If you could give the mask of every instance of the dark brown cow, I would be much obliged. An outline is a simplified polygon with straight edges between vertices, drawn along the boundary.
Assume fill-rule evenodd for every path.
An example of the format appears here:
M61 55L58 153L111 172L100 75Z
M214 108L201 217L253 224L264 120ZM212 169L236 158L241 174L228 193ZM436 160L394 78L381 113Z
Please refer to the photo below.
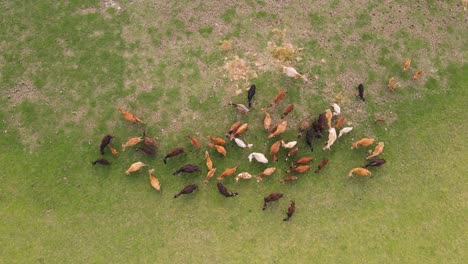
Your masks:
M163 160L163 161L166 165L167 158L173 157L178 155L184 153L184 148L175 148L173 149L167 153Z
M234 197L238 195L238 193L236 192L229 193L226 187L220 182L219 183L218 181L217 186L219 193L226 197Z
M248 107L251 108L252 102L252 100L256 92L256 85L254 84L252 84L248 91Z
M93 166L97 164L106 165L110 165L111 163L107 160L103 158L99 158L101 159L97 159L97 160L92 162L92 164Z
M136 148L136 151L140 151L148 155L154 156L155 154L155 150L152 148L146 145L144 146L143 146Z
M364 168L368 168L369 166L376 167L380 166L386 163L387 162L383 159L378 159L371 161L367 164L362 166Z
M183 194L189 194L196 190L199 187L195 184L190 184L192 185L188 185L183 188L179 193L174 196L174 198L176 198Z
M295 201L293 200L290 201L291 203L288 209L287 216L287 217L282 220L284 221L289 221L292 216L295 212Z
M365 101L364 94L364 88L363 84L359 84L358 89L359 96L362 101Z
M319 164L317 170L315 170L315 173L319 173L320 171L328 162L329 161L328 158L324 158Z
M198 166L190 164L188 164L183 166L173 173L173 175L176 175L182 172L191 173L198 171L200 171L200 168Z
M267 203L274 201L276 201L283 197L283 194L281 193L272 193L268 195L269 196L264 197L264 204L262 208L262 210L265 210L267 207Z
M110 135L106 135L106 137L105 135L101 141L100 150L100 152L103 156L104 154L104 149L105 149L107 145L109 145L112 138L114 138L114 137Z

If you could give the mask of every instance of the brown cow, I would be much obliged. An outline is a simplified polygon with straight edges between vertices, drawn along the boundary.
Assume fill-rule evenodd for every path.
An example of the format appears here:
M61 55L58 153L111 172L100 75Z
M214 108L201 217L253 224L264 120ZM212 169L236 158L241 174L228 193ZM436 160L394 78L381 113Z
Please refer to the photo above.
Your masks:
M273 144L272 145L270 149L270 155L274 161L277 161L278 159L276 156L276 155L279 151L281 145L281 141L279 141L281 140L277 141Z
M228 132L228 135L226 137L228 138L231 134L235 133L240 126L241 126L241 122L236 122L232 124Z
M154 169L151 169L147 172L149 172L149 178L151 186L155 189L159 191L161 187L159 180L153 175L154 171Z
M130 139L124 144L122 144L122 151L125 151L126 147L137 145L139 143L143 141L142 137L135 137Z
M286 182L290 182L295 181L299 178L296 176L289 176L282 178L280 181L280 183L284 184Z
M135 123L144 124L144 122L138 118L133 114L129 112L123 111L123 110L119 108L118 110L126 120L132 123Z
M223 171L217 178L218 181L220 181L224 178L229 176L235 173L237 169L237 167L233 167L235 168L229 168Z
M344 125L347 120L345 116L342 116L337 122L334 127L335 129L339 129L340 127Z
M305 165L312 161L314 159L311 157L302 157L300 158L296 161L292 163L291 162L290 168L292 168L297 167L295 166L299 164L301 165Z
M241 134L247 130L248 126L248 125L249 124L245 123L241 125L235 132L231 134L230 139L231 140L233 140L236 136Z
M301 122L301 123L299 127L299 132L297 136L298 138L302 137L302 136L304 132L305 131L310 127L312 123L312 119L310 118L308 118Z
M269 134L268 138L272 138L277 136L285 132L287 127L288 123L287 121L282 121L278 126L274 132L270 134Z
M216 171L216 168L211 169L209 172L208 171L206 178L205 176L204 183L207 184L209 180L209 179L213 177Z
M148 166L147 165L141 162L136 162L134 163L127 169L126 174L129 175L133 172L135 172L139 170L144 166Z
M216 145L209 143L208 142L208 146L215 149L217 152L223 156L226 156L227 152L223 146Z
M373 138L363 138L353 143L351 149L355 149L362 145L366 147L372 145L374 143L375 139Z
M281 91L276 95L276 96L272 102L271 101L270 107L274 106L280 102L285 96L287 93L287 91L285 90Z
M205 151L206 164L207 168L209 171L213 169L213 163L209 155L208 151Z
M157 148L158 146L157 142L152 138L146 136L146 131L143 131L144 144L150 147L152 147Z
M377 146L375 148L371 155L369 155L366 159L368 160L379 155L383 152L384 146L384 142L379 142Z
M196 149L200 149L201 146L198 140L194 137L189 134L185 135L190 139L191 143Z
M331 124L332 119L333 115L332 111L330 109L326 109L325 114L326 119L329 130L332 127Z
M214 137L209 135L207 136L206 137L206 138L214 143L214 144L224 146L226 142L225 141L224 139L218 137Z
M293 156L296 155L299 150L299 149L300 148L296 147L294 148L290 151L289 151L285 160L288 161L286 160L290 159L288 158Z
M289 104L291 105L288 105L284 111L281 116L281 120L282 119L287 116L290 112L292 112L294 108L294 104Z
M264 177L269 176L275 172L276 170L276 168L275 167L271 167L264 170L264 171L257 176L257 182L261 182L263 178Z
M268 131L270 130L270 128L272 120L270 114L263 108L262 107L262 111L265 115L264 122L264 129Z
M360 176L371 176L371 172L365 168L359 167L355 168L354 168L349 172L348 176L351 177L352 177L354 173Z
M299 173L303 173L309 170L310 170L311 167L308 165L302 165L300 166L286 170L286 173L290 173L292 172Z

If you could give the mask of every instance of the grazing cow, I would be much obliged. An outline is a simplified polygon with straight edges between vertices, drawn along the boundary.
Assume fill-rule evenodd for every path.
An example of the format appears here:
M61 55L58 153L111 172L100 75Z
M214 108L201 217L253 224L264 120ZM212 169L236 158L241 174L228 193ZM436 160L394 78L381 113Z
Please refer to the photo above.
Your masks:
M409 58L407 59L406 59L403 65L403 71L405 71L409 68L411 63L411 59Z
M226 156L227 152L223 146L216 145L209 143L208 142L208 146L215 149L217 152L223 156Z
M331 110L330 109L326 109L325 114L326 119L328 127L329 128L333 127L331 125L331 123L333 115Z
M371 161L367 164L362 166L363 168L367 168L371 166L372 167L377 167L382 165L386 163L387 162L383 159L377 159L372 161Z
M312 129L313 128L309 128L308 130L307 128L305 140L307 145L308 145L312 153L314 151L313 144L314 133Z
M112 163L107 160L103 158L99 158L101 159L98 159L92 162L92 164L93 166L97 164L105 165L109 165Z
M366 159L368 160L379 155L383 152L384 146L384 142L379 142L375 148L371 155L369 155Z
M152 138L146 136L146 131L144 130L143 132L144 144L150 147L152 147L157 148L158 146L157 142Z
M295 176L288 176L283 178L280 181L281 184L284 184L286 182L292 182L297 180L299 178Z
M224 139L218 137L214 137L209 135L205 137L214 143L214 144L224 146L226 142Z
M270 154L271 158L275 161L279 160L278 159L276 156L276 155L279 151L281 145L281 141L277 141L273 144L272 145L270 149Z
M353 130L353 127L344 127L344 128L340 130L338 138L339 137L341 137L343 135L348 133Z
M321 113L320 115L319 113L318 122L318 128L321 130L316 132L318 132L322 133L321 132L325 127L325 123L327 122L327 118L326 113Z
M244 114L246 114L250 111L249 108L248 109L245 105L241 104L230 103L228 104L234 107L239 111Z
M149 172L149 178L151 186L155 189L159 191L161 187L159 180L153 175L154 171L154 169L151 169L147 172Z
M126 120L132 123L135 123L144 124L144 122L138 118L133 114L129 112L123 111L123 110L119 108L118 110Z
M263 210L265 210L267 207L267 203L271 202L276 201L283 197L283 194L281 193L272 193L265 197L264 198L264 203L262 209Z
M289 201L291 202L289 208L288 207L287 217L282 220L284 221L289 221L292 216L295 212L295 201L293 200Z
M412 80L416 80L420 77L423 72L421 69L417 71L414 75L412 79Z
M291 67L287 67L283 66L283 73L285 73L288 77L292 77L296 79L303 79L305 83L309 81L308 80L306 76L298 73L295 69Z
M206 164L207 168L209 171L213 169L213 163L209 155L208 151L205 151Z
M374 143L375 139L373 138L363 138L353 143L351 149L355 149L362 145L366 147L372 145Z
M329 160L327 159L329 158L324 158L319 164L317 170L315 170L315 173L319 173L321 170L322 169L326 166Z
M168 152L164 158L163 157L163 161L166 165L168 158L176 156L180 154L185 153L185 152L184 148L182 148L178 147L180 148L175 148Z
M189 194L196 190L199 187L195 184L191 184L186 186L179 192L179 193L174 196L174 198L176 198L183 194Z
M344 124L347 120L345 116L342 116L337 122L334 127L336 128L334 129L339 129L340 127L344 125Z
M137 148L136 147L136 151L140 151L148 155L152 155L151 156L155 155L155 150L145 145L146 146L144 146Z
M231 134L235 133L240 126L241 126L241 122L236 122L232 124L230 128L226 137L228 138Z
M139 171L142 167L147 166L147 165L142 162L136 162L134 163L129 167L125 173L128 175L129 175L133 172Z
M245 142L238 138L234 138L235 143L240 147L242 148L246 148L246 147L250 148L254 145L252 144L246 144Z
M264 129L268 131L270 130L270 128L272 120L270 114L263 108L262 107L262 111L265 115L264 122Z
M288 114L294 110L294 104L291 104L287 106L281 116L281 120L282 119L288 115Z
M290 149L294 147L295 145L296 147L297 141L293 141L286 143L282 140L281 141L281 146L284 148Z
M324 150L329 150L337 138L337 136L335 128L330 128L329 131L329 136L327 144L323 149Z
M300 148L296 147L294 148L290 151L289 151L285 160L288 161L286 160L290 159L288 158L293 156L296 155L299 150L299 149Z
M251 179L252 177L252 175L247 172L243 172L239 174L235 177L236 182L239 182L240 179Z
M105 135L101 141L100 147L100 151L101 155L104 155L104 151L105 147L109 145L111 140L114 138L112 135L106 135L106 137Z
M229 176L235 173L237 169L237 167L233 167L235 168L229 168L223 171L217 178L218 181L220 181L224 178Z
M216 168L211 169L209 172L208 171L206 178L205 176L204 183L207 184L209 180L209 179L213 177L216 171Z
M137 145L139 143L143 141L142 137L135 137L130 139L124 144L122 144L122 151L125 151L126 147Z
M249 89L248 92L248 107L250 108L252 104L252 100L256 92L256 85L254 84L252 84Z
M305 165L314 160L313 159L312 157L302 157L300 158L296 161L292 163L291 162L290 168L292 168L297 167L295 166L299 164L301 165Z
M194 137L189 134L185 135L190 139L191 143L196 149L200 149L201 146L198 140Z
M234 197L238 195L238 193L236 192L229 193L226 187L220 182L219 183L218 181L217 186L219 193L226 197Z
M230 139L231 140L232 140L237 136L241 134L247 130L248 126L248 125L249 124L245 123L241 125L235 132L231 134Z
M277 136L285 132L287 127L288 122L287 121L283 121L277 126L276 130L273 133L269 134L268 138L272 138Z
M248 157L250 163L254 157L258 162L264 163L268 163L268 159L266 158L264 154L255 152L252 152Z
M261 182L263 178L264 177L269 176L275 172L276 170L276 168L275 167L271 167L264 170L264 171L257 176L257 182Z
M183 166L174 172L173 175L176 175L182 172L191 173L198 171L200 171L200 168L198 166L190 164L188 164Z
M349 172L348 176L351 177L352 177L354 173L360 176L369 176L369 177L371 176L371 172L365 168L359 167L355 168L354 168Z
M279 92L274 99L270 104L270 107L272 107L279 103L285 96L287 93L287 91L285 90L283 90Z
M303 134L306 129L308 129L312 124L312 119L310 118L308 118L301 122L301 123L299 127L299 132L297 136L298 138L302 137Z
M292 173L290 172L300 173L298 174L303 173L307 171L310 170L311 167L308 165L302 165L300 166L286 170L286 173Z
M341 111L341 109L339 105L335 103L334 103L330 105L332 106L330 107L332 107L334 111L333 112L333 116L337 116L340 115Z
M359 84L358 87L358 94L359 98L363 101L365 101L364 94L364 88L363 84Z
M390 92L393 92L395 88L397 88L399 85L399 83L395 81L395 78L393 77L392 76L389 80L388 84L387 86Z
M106 146L110 149L112 154L116 156L117 154L118 156L118 151L115 149L110 145Z

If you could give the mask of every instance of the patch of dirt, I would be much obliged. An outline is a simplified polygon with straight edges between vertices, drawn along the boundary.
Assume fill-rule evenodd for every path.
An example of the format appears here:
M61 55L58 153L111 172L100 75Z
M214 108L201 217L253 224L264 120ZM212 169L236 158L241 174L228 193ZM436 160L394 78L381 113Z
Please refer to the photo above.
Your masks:
M31 80L25 80L18 82L18 84L13 88L7 91L6 90L5 96L8 100L9 107L10 109L17 106L19 104L26 100L33 101L31 102L36 102L41 99L43 99L43 97L40 92L34 85Z

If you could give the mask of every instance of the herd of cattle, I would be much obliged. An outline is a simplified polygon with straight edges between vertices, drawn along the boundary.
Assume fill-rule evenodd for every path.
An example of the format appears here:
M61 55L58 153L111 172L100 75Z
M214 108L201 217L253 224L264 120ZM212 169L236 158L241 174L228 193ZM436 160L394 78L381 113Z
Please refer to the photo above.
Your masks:
M341 113L341 109L338 104L334 103L316 118L309 118L300 122L297 138L303 138L309 149L314 152L313 143L315 139L323 137L324 130L328 131L328 139L323 149L325 151L330 149L337 139L352 131L353 127L343 127L347 120ZM264 115L263 125L265 130L268 134L267 138L277 138L287 130L288 123L285 119L294 109L294 103L286 106L280 117L281 121L276 125L272 125L272 119L266 108L260 109ZM385 163L385 159L374 159L383 152L385 142L378 142L373 151L369 151L370 155L366 159L371 161L361 167L352 168L349 172L348 177L355 175L367 177L373 175L368 167L379 167ZM143 131L143 136L132 138L122 145L122 152L128 147L137 146L135 149L149 155L154 155L158 146L157 142ZM241 148L251 148L253 144L245 143L240 137L248 128L248 123L234 122L227 131L226 138L232 141ZM281 147L289 150L286 160L292 159L298 151L297 141L286 142L282 140L278 140L271 145L269 154L272 160L278 161L277 154ZM286 173L300 174L309 171L312 167L308 164L314 159L308 156L304 156L293 161ZM236 197L238 192L229 192L222 183L223 179L236 173L237 167L225 169L217 178L217 187L220 194L226 197ZM248 114L251 110L253 99L256 93L256 87L253 83L248 90L247 95L248 107L242 104L233 103L229 104L242 114ZM207 145L222 156L226 156L227 152L224 146L227 141L223 138L209 135L205 137L211 142ZM111 146L111 140L115 137L107 135L101 140L100 152L103 156L107 147L113 155L118 155L118 151ZM207 184L216 172L208 151L204 152L208 172L203 182ZM369 147L375 143L375 138L363 138L351 144L351 150L361 147ZM199 166L188 164L177 169L172 175L202 171ZM118 109L126 121L143 125L143 121L130 112ZM248 157L249 161L255 160L266 165L269 161L265 154L253 151ZM164 164L167 164L167 160L185 153L185 148L177 147L168 152L163 159ZM292 67L283 67L283 71L287 76L308 81L304 75L300 74ZM264 197L263 211L267 208L267 204L282 198L284 194L275 192ZM270 103L270 109L276 106L287 96L287 91L282 90L278 93ZM198 188L197 184L191 184L184 187L174 198L187 194L191 194ZM151 186L160 191L161 185L159 181L153 174L155 169L149 169L149 178ZM125 173L129 175L140 170L147 165L139 161L132 164ZM256 177L257 182L261 182L263 178L271 175L276 171L276 167L268 167ZM283 221L288 221L295 212L295 201L291 200L290 205L287 211L287 216ZM241 179L249 179L254 178L249 172L241 172L235 177L236 183ZM201 149L201 143L192 135L187 135L194 148ZM329 160L325 157L318 165L314 173L319 173L326 165ZM280 183L296 181L299 177L292 175L281 178ZM363 84L359 84L357 88L359 99L365 101ZM398 85L392 77L387 85L391 92ZM101 158L91 164L111 165L108 160ZM411 59L404 62L403 71L408 70ZM419 70L412 79L416 80L423 71ZM337 137L337 129L341 130Z

